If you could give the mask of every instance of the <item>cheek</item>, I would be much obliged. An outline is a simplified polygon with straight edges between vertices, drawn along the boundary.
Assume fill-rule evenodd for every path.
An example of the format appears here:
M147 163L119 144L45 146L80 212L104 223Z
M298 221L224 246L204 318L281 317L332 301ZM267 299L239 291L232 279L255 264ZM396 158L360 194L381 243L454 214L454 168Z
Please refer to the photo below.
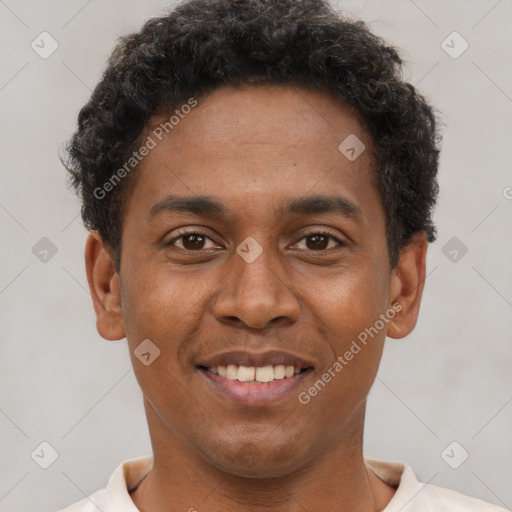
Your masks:
M187 339L193 328L198 309L196 293L190 293L186 287L186 281L169 275L164 275L164 268L149 264L143 266L129 265L125 266L125 278L123 284L123 312L130 355L136 379L145 397L156 411L179 408L180 404L187 401L187 392L183 385L183 371L189 370L181 364L180 351L183 341Z
M311 295L312 307L322 326L329 330L328 339L333 337L338 347L342 347L348 340L356 337L360 332L374 324L380 314L384 312L387 306L388 287L387 280L370 268L361 266L358 270L343 271L329 279L322 280L321 286L314 282L309 283L308 289L312 290Z
M152 264L148 261L148 265L126 265L122 288L123 298L123 312L128 342L132 352L144 339L150 339L160 350L160 359L165 360L168 367L179 365L182 345L187 345L186 341L204 316L208 305L207 300L208 293L214 283L207 273L192 277L189 273L170 269L169 265L161 262Z
M158 329L167 323L172 324L172 318L179 315L186 306L189 295L184 287L183 281L164 274L164 269L148 262L148 265L131 264L126 266L123 278L123 310L125 317L125 321L130 327L132 332L140 334L142 330L147 330L146 335L152 332L159 333Z
M370 388L377 372L385 339L387 323L382 321L380 315L387 311L387 280L368 266L349 273L341 273L329 280L324 280L322 288L309 288L315 290L312 301L315 305L314 313L318 321L318 328L325 342L329 344L330 355L324 367L318 373L317 378L326 383L325 388L321 382L314 389L304 390L311 396L322 395L319 404L326 400L342 409L347 404L362 400Z

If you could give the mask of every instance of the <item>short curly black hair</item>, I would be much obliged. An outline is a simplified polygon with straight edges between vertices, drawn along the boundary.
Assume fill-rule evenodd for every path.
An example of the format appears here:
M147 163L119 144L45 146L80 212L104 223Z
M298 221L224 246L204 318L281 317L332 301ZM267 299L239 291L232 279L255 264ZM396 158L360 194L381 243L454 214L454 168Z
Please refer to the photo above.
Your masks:
M400 249L418 232L424 231L430 243L437 237L432 215L438 193L437 174L440 138L434 110L412 85L402 79L402 60L395 49L373 34L362 21L346 18L334 10L327 0L184 0L163 16L148 19L139 32L119 38L100 81L78 116L78 128L66 145L61 162L71 174L70 183L81 197L83 221L89 230L98 230L111 252L117 272L120 267L123 211L132 175L115 186L106 194L98 192L140 147L142 135L152 117L185 104L191 97L202 98L221 86L264 85L296 86L328 92L355 108L373 139L376 176L386 215L386 232L390 264L396 266Z

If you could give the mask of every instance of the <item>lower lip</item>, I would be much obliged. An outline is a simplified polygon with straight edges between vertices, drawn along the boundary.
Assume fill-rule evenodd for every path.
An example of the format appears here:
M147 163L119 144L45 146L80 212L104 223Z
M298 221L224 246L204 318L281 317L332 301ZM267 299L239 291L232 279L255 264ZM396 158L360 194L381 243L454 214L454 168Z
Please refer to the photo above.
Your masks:
M292 377L280 379L265 383L250 383L227 379L202 368L199 368L200 372L204 375L213 386L215 390L225 397L240 405L257 406L265 406L284 399L293 394L305 378L309 376L313 369L308 369Z

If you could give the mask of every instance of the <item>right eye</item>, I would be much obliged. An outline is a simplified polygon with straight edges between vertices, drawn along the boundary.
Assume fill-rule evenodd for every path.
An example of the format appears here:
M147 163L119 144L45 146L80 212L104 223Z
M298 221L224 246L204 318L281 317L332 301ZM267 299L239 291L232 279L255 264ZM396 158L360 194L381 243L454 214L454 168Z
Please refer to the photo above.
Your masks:
M196 228L193 230L183 231L177 236L165 244L166 247L176 247L182 250L195 252L207 249L209 249L204 247L205 241L208 240L213 241L207 234L206 232ZM181 241L181 247L175 245L176 241Z

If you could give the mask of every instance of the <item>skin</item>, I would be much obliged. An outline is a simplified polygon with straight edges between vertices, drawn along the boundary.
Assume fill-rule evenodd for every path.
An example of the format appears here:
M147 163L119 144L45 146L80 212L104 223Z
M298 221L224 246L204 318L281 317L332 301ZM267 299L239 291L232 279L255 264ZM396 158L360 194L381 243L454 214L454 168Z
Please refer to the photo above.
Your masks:
M142 391L154 456L154 468L131 497L142 512L197 510L220 511L378 511L386 507L396 490L382 481L364 464L362 449L366 400L380 363L385 337L402 338L411 332L416 324L425 277L426 237L420 232L402 249L397 267L390 269L385 232L385 214L372 171L371 138L350 107L328 94L298 88L253 86L237 89L222 87L204 99L140 162L124 215L120 272L116 273L108 249L97 232L90 232L86 247L86 268L100 335L107 340L127 338L135 374ZM262 351L269 348L287 351L313 363L314 369L292 396L265 407L239 406L217 393L196 367L199 359L232 349ZM359 333L371 326L397 301L403 308L306 406L298 401L297 394L309 388L350 346ZM170 194L215 196L229 210L226 218L168 211L151 218L150 209ZM280 210L287 200L312 195L340 195L358 207L361 214L352 217L338 213L286 214ZM367 149L352 163L337 148L349 134L356 134ZM132 353L145 338L151 340L162 351L150 366L143 365ZM248 264L235 250L246 237L253 237L264 250L256 260ZM204 229L207 238L182 238L167 246L183 230ZM335 238L316 239L313 235L328 229ZM146 134L162 120L154 118Z

